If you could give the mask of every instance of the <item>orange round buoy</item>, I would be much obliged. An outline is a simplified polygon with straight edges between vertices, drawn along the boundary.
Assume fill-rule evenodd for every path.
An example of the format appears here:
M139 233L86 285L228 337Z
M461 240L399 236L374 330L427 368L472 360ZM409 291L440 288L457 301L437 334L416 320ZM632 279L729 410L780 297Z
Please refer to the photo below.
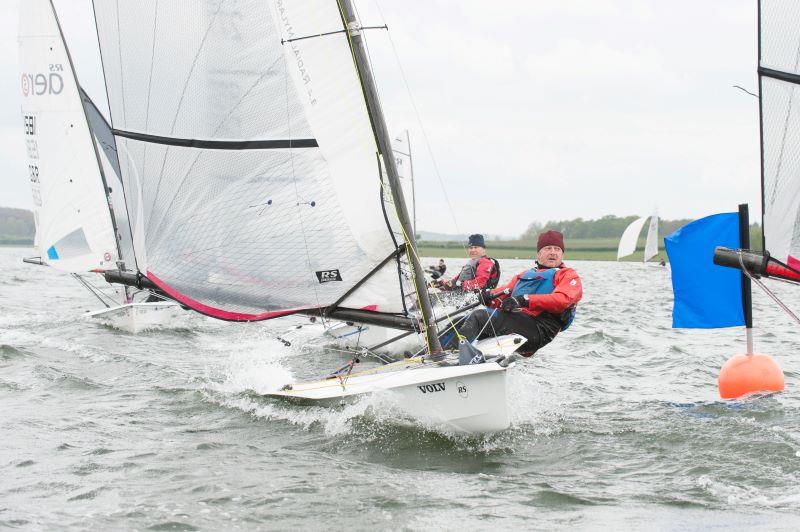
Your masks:
M784 390L784 375L782 369L773 358L768 355L755 353L750 355L734 355L721 368L718 379L718 385L720 396L724 399L731 399L755 392L778 392Z

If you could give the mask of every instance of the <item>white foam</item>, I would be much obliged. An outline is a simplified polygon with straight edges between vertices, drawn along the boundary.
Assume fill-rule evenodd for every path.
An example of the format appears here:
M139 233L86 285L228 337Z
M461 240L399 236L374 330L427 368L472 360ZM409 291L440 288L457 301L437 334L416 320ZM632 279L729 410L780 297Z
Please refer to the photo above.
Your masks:
M697 479L697 484L715 497L730 505L738 507L745 506L776 508L788 508L795 509L800 501L800 489L795 486L794 493L787 493L786 488L781 488L780 493L776 493L753 487L743 487L725 483L703 475Z

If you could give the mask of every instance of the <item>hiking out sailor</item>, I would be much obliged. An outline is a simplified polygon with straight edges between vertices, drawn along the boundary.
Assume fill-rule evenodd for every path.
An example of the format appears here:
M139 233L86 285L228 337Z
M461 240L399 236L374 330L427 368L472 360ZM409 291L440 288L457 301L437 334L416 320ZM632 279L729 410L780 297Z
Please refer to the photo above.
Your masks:
M443 276L447 268L444 259L440 259L437 265L431 265L427 267L426 272L430 274L432 279L436 280Z
M542 347L552 341L559 332L568 328L574 317L577 304L582 299L582 284L577 272L563 263L564 242L562 233L549 229L538 236L536 263L533 267L513 277L510 282L493 290L481 290L480 299L487 307L475 309L458 329L459 335L471 342L475 339L514 333L522 335L527 341L518 351L524 356L530 356ZM448 348L457 347L459 339L456 334L447 343ZM509 293L501 294L507 289Z
M480 234L469 235L468 246L468 254L470 259L456 276L451 279L439 282L436 287L445 290L455 290L470 291L496 287L500 276L499 263L494 259L487 256L484 237Z

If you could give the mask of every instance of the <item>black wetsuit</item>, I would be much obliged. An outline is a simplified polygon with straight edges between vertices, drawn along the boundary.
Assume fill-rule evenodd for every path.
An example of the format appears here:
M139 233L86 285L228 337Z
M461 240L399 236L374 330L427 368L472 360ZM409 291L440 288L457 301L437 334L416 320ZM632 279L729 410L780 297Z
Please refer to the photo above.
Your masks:
M458 329L461 336L465 337L468 341L508 334L520 334L528 340L517 350L524 356L530 356L542 347L552 341L561 330L562 326L561 319L546 312L534 317L518 312L511 312L482 308L478 308L469 314L469 315ZM455 334L445 345L445 349L455 349L458 345L458 338Z

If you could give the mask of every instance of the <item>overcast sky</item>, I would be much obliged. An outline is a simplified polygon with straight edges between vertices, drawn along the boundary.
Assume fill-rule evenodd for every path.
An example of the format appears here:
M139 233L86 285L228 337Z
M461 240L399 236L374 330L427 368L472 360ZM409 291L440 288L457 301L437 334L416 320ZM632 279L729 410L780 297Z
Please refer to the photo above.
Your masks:
M368 41L390 130L410 130L417 186L419 228L428 231L519 235L532 221L651 213L655 207L664 218L691 218L734 209L738 203L749 201L753 218L760 217L757 99L731 86L740 85L757 93L757 0L651 0L513 1L363 0L358 2L363 25L389 24L389 31L369 30ZM23 143L16 36L19 0L0 1L0 206L32 208ZM96 102L104 99L90 0L55 1L81 82ZM390 41L395 48L422 123L417 118ZM434 159L453 210L452 215L433 165Z

